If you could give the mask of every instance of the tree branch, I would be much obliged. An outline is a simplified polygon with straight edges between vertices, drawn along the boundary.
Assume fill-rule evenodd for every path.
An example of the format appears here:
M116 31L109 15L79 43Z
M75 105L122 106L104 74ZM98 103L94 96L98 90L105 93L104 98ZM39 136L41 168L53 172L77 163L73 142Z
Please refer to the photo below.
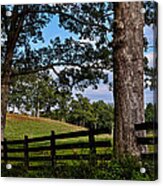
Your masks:
M56 70L54 71L54 65L55 66L74 66L74 67L76 66L81 67L81 66L80 64L66 63L56 63L54 64L50 64L42 67L38 67L35 69L28 69L27 71L25 68L23 72L23 70L20 72L12 71L12 75L11 76L13 77L23 75L31 74L36 73L40 71L49 70L47 69L52 69L55 73L56 75L60 75L56 72Z
M85 21L82 20L71 15L61 11L57 10L28 10L24 12L25 14L34 13L42 13L57 14L61 14L70 18L75 21L76 21L81 24L86 25L93 26L101 28L106 31L111 32L112 30L107 27L103 25L98 24Z
M19 17L15 14L13 14L10 28L7 36L8 36L7 50L9 50L13 52L15 46L19 36L19 34L22 28L25 16L24 14L20 17ZM14 6L14 8L13 12L18 12L18 7L16 6ZM27 11L27 7L25 5L23 12ZM16 26L17 24L17 28Z
M52 69L55 74L59 77L59 74L54 67L53 65Z
M54 73L58 76L59 76L59 74L55 69L54 67L57 66L68 66L77 67L81 67L79 68L86 67L81 65L83 64L67 63L56 63L54 64L50 64L42 67L38 67L35 69L25 69L19 72L13 71L12 72L11 77L14 77L24 75L32 74L36 73L40 71L49 70L47 69L52 69ZM101 70L105 68L101 67L99 67L96 63L88 66L90 67L88 68L100 70L101 68ZM108 70L112 69L112 65L108 68L106 69Z

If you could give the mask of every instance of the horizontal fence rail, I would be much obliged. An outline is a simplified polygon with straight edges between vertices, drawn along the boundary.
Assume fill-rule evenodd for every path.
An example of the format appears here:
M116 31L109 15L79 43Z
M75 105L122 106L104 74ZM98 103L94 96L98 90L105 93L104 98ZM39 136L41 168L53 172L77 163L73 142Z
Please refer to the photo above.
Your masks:
M144 122L146 123L135 124L135 129L136 131L143 130L158 130L158 123L156 122Z
M23 162L24 162L24 164L27 168L31 167L29 166L30 162L42 162L46 161L50 162L53 167L56 163L56 161L65 160L86 160L95 161L92 159L101 160L110 160L111 158L111 154L97 154L96 152L96 148L108 148L112 147L111 141L109 140L101 140L95 141L95 135L104 134L109 134L109 131L105 129L97 130L90 128L89 130L73 132L60 134L55 134L55 132L51 130L51 135L49 136L30 138L27 136L24 137L24 140L20 140L8 141L5 138L2 144L2 159L6 164L8 161ZM75 151L74 154L66 155L68 154L60 155L55 153L61 150L70 150L74 149L89 149L88 154L77 154ZM59 140L72 138L76 138L78 137L88 137L88 141L86 142L72 142L70 143L62 141L62 143L56 145L56 141ZM36 154L32 157L30 156L32 152L33 153L38 153L41 152L48 152L48 157L47 155L43 156L43 155L39 156ZM22 156L15 157L12 155L16 154L20 154L21 152ZM48 145L41 144L38 142L43 142L47 143L48 141ZM19 145L19 147L15 147L15 145ZM36 146L31 146L33 144Z
M14 141L4 139L2 143L2 160L6 163L10 161L17 162L23 162L26 167L30 169L30 162L50 162L53 167L60 161L67 160L86 160L94 162L97 160L111 160L112 156L112 153L104 154L97 154L97 148L112 148L111 140L101 139L97 141L95 139L95 135L106 134L110 134L110 131L105 129L96 130L92 128L88 129L90 130L86 130L66 133L58 134L51 130L51 135L47 136L31 138L29 138L26 135L23 140L12 140ZM150 130L154 131L154 135L149 137L141 137L137 136L137 145L150 145L154 146L154 152L150 152L141 154L141 159L157 159L158 155L157 150L158 139L156 135L157 134L158 124L155 122L146 122L148 123L135 124L135 131L147 130L146 131ZM71 142L63 141L66 139L74 138L75 139L79 137L87 137L87 141L77 142L75 140ZM65 154L61 155L57 152L64 152L68 150L74 150L73 154ZM86 150L87 153L83 153L76 151L80 149L81 150Z
M156 137L137 137L137 142L138 144L147 145L154 145L158 144L158 138Z
M157 132L158 130L158 123L156 122L144 122L146 123L135 124L135 131L140 131L144 130L149 131L153 131L152 137L141 137L137 136L137 144L140 145L152 145L153 147L153 152L142 153L141 156L142 159L150 159L157 160L158 158L157 146L158 142Z
M158 158L158 153L142 153L141 156L142 159L150 159L157 160Z

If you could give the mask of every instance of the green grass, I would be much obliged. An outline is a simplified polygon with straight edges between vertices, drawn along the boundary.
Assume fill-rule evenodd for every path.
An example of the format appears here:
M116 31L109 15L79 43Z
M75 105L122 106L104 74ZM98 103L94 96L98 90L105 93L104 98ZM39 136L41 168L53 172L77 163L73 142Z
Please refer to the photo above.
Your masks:
M7 139L8 140L23 139L26 134L29 138L42 136L46 136L50 135L52 130L54 130L56 134L63 133L71 132L75 131L86 130L86 128L73 125L62 122L44 118L38 118L20 115L8 114L7 117L7 122L5 132L5 136Z
M7 140L11 140L24 139L24 136L27 135L29 139L30 138L35 137L50 136L52 129L57 134L72 132L84 130L87 130L87 128L82 127L54 120L43 118L38 118L21 115L8 114L7 117L7 122L5 130L5 137ZM88 137L74 137L76 138L71 138L60 140L58 141L59 145L60 143L64 143L68 141L69 143L76 142L84 142L88 141ZM108 134L103 134L99 135L96 135L95 138L98 142L100 140L105 140L113 138L112 137L112 136Z
M87 128L82 127L58 121L45 118L38 118L22 115L8 114L7 117L7 122L5 130L5 138L8 140L15 140L20 139L20 140L24 139L25 134L26 135L30 138L37 137L50 136L52 129L57 134L72 132L84 130L87 130ZM87 136L84 137L78 137L65 139L59 140L56 141L57 144L67 143L71 143L75 142L76 143L81 142L85 142L89 141ZM100 135L96 135L95 137L96 141L103 140L107 140L112 138L112 136L108 134L102 134ZM48 140L47 142L42 142L39 144L49 145L49 144ZM40 143L33 143L32 146L38 146L36 145Z
M50 136L52 130L54 130L56 134L65 133L76 131L87 130L86 128L77 126L70 124L62 122L44 118L38 118L21 115L8 114L7 117L7 123L5 131L5 138L8 140L24 139L24 135L27 135L28 137L29 138L46 136ZM56 155L77 154L89 154L89 149L85 148L86 149L75 149L61 150L57 150ZM88 136L84 137L78 137L59 140L56 140L56 144L71 143L88 142ZM95 136L95 140L97 141L102 140L112 140L112 137L108 134L103 134ZM30 143L28 147L50 146L50 141L43 141L45 142ZM30 153L30 156L50 156L50 151L42 151L40 152ZM105 154L112 152L112 148L97 148L96 150L98 154L106 153ZM10 158L12 156L20 157L24 156L23 153L9 153ZM9 148L23 148L23 145L9 145Z

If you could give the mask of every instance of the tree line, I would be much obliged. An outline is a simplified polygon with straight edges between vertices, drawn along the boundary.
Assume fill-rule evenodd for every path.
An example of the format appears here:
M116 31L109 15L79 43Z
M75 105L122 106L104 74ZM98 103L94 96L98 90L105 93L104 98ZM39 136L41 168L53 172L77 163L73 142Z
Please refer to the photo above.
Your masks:
M89 99L81 94L76 94L75 98L73 97L72 92L67 89L64 89L57 85L56 81L53 78L48 71L40 73L34 74L30 76L22 76L14 80L10 88L10 93L8 106L13 114L17 110L24 114L29 114L33 116L39 117L39 116L43 117L47 117L53 119L63 121L80 126L86 127L90 127L90 125L94 125L95 128L107 128L111 131L114 123L114 105L108 104L101 100L91 103ZM145 122L152 122L155 118L156 104L148 103L145 109Z
M89 126L94 124L95 128L107 128L111 130L113 125L114 119L114 110L112 105L108 104L101 100L96 102L91 103L89 99L85 97L81 94L76 94L75 98L71 95L73 93L58 86L57 86L56 82L48 72L34 74L31 76L27 76L19 78L16 78L11 87L10 90L9 102L8 106L13 114L17 110L22 113L27 114L27 113L34 116L38 117L40 116L67 122L80 126L87 127L91 127Z

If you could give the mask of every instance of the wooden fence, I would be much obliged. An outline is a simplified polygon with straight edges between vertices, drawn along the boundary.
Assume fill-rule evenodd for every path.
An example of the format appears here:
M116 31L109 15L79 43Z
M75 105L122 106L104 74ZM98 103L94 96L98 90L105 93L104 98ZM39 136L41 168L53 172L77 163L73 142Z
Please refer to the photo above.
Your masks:
M108 148L112 147L110 139L106 140L101 140L95 141L95 135L104 134L109 134L110 132L106 130L95 130L92 128L85 131L81 131L59 134L55 134L55 132L51 130L51 135L42 137L29 138L26 135L23 140L18 140L10 141L5 139L2 143L2 159L5 163L12 162L24 162L25 167L29 168L30 162L50 162L52 166L56 165L58 160L88 160L93 162L94 164L96 160L110 160L112 157L111 153L107 154L98 154L95 149L101 147ZM138 145L150 145L154 146L153 152L144 153L141 155L142 159L147 158L151 158L156 160L158 156L157 151L157 146L158 142L157 131L158 128L157 123L150 122L146 123L136 124L135 126L135 130L138 131L144 130L149 131L154 131L152 137L137 137L137 141ZM71 150L74 149L81 149L79 150L85 149L89 150L89 153L82 154L82 153L67 154L59 155L56 153L60 150ZM61 140L73 138L77 139L79 137L88 137L88 142L78 142L64 143L58 144L56 140ZM37 153L40 152L43 154L43 152L48 152L48 156L43 155L39 156L36 154L35 156L31 156L31 153ZM16 156L12 155L16 153ZM35 146L30 146L33 144ZM44 143L43 145L40 143Z
M158 151L157 153L158 149L157 145L158 143L158 134L157 136L158 128L158 123L156 122L144 122L146 123L136 124L135 126L135 130L138 131L146 130L147 132L147 137L137 137L137 141L138 145L146 145L150 146L149 145L153 146L153 150L146 153L142 153L141 156L142 159L150 159L157 160L158 158ZM151 137L150 135L149 131L151 132ZM149 136L148 135L149 132Z
M95 139L95 135L103 134L107 134L110 132L106 130L95 130L91 128L90 130L84 131L71 132L69 133L57 134L56 135L54 131L51 131L51 135L42 137L28 138L28 136L25 136L23 140L19 140L9 141L5 139L2 143L2 159L5 163L13 161L17 161L24 162L24 164L28 169L30 166L30 162L47 161L51 162L51 165L54 166L58 160L81 160L79 159L92 161L100 159L110 160L111 158L111 154L97 154L96 152L96 148L99 147L111 147L111 141L108 139L96 141ZM62 155L58 155L55 153L59 150L78 149L86 149L84 148L89 149L89 153L85 154L74 154L66 155L68 154ZM60 140L70 138L84 137L85 136L89 137L87 142L81 142L75 143L77 142L68 143L56 144L57 140ZM39 152L43 153L44 151L49 152L49 156L35 156L31 157L29 153L35 153ZM50 145L40 145L40 142L47 143ZM31 143L35 145L35 147L31 147ZM14 153L18 154L16 156L14 156L10 154L14 154ZM22 156L18 155L23 154ZM16 146L17 148L14 147ZM17 147L20 146L22 147Z

